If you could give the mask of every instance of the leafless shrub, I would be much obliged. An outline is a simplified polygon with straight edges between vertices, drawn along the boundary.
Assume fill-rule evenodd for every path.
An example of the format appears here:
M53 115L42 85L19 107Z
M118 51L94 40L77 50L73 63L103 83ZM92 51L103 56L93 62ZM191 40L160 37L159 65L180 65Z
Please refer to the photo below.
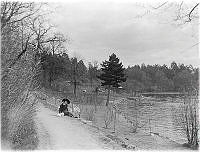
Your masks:
M85 113L86 111L86 120L93 121L95 120L95 114L94 116L95 110L92 108L86 108Z
M106 107L104 117L103 121L104 119L104 124L106 129L109 127L114 118L114 113L111 108L112 107Z
M190 147L191 147L195 149L198 148L198 137L199 123L198 106L198 96L192 95L193 96L189 95L190 96L184 97L184 103L181 105L176 113L176 124L178 129L182 131L182 133L186 136L188 143L186 144Z
M138 128L138 122L136 121L132 121L130 122L131 124L131 131L132 133L136 133Z
M37 134L35 130L35 125L33 119L32 119L35 113L35 99L31 96L29 96L28 92L25 92L21 98L19 98L19 104L14 106L10 109L9 108L8 116L9 120L8 127L9 133L8 131L9 140L12 144L12 147L10 148L17 149L36 149L34 148L38 145ZM26 101L28 100L29 102Z
M139 115L138 106L139 101L138 103L138 101L134 101L134 103L130 102L127 100L126 103L126 105L124 105L126 108L127 109L123 112L126 112L126 114L124 114L124 118L128 121L126 122L131 124L131 132L136 133L139 126L138 113Z
M33 116L35 112L33 102L30 103L30 92L39 87L38 75L40 75L40 59L37 55L39 51L40 53L48 43L49 46L50 41L49 41L52 36L48 33L51 28L44 22L43 17L39 12L42 4L29 3L13 2L2 2L1 5L1 60L1 120L1 134L3 140L8 140L12 143L14 148L20 149L24 149L26 145L25 142L29 143L37 141L33 138L29 135L35 132L35 128L33 120Z

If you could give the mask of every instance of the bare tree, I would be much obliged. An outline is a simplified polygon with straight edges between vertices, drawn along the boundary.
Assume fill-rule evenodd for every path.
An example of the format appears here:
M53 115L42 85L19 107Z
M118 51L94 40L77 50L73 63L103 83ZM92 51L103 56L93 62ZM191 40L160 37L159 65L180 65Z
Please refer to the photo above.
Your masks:
M17 44L22 46L21 47L17 47L17 49L13 50L11 50L10 54L13 54L12 59L10 58L3 63L2 77L0 78L2 79L7 75L12 68L23 56L23 55L27 53L27 49L33 52L37 52L36 50L40 49L40 45L39 41L42 36L43 38L49 29L50 28L45 28L43 31L39 30L38 34L35 25L37 20L39 23L42 17L40 14L37 14L43 4L39 5L39 9L34 3L29 3L9 2L3 2L1 8L2 32L3 30L2 34L3 38L4 36L8 37L8 36L12 37L17 34L17 39L13 41L17 41L16 45ZM42 27L40 23L39 25L37 26Z
M53 37L51 33L52 26L48 24L48 22L44 21L44 17L39 12L42 4L13 2L2 2L1 9L1 31L2 29L1 38L1 60L2 58L1 67L1 115L2 124L1 129L1 133L3 140L8 140L12 143L24 144L22 143L20 137L25 133L21 130L29 130L24 138L30 138L30 134L35 132L34 129L34 124L32 120L32 117L35 110L34 109L35 101L31 99L31 91L37 89L38 83L37 77L40 73L40 57L38 57L38 52L41 52L45 50L49 44L48 40Z
M92 108L87 108L87 106L85 111L86 113L86 119L90 121L94 121L95 119L94 111L96 111Z
M136 18L142 18L148 15L159 15L163 14L166 15L165 12L172 12L168 14L171 14L172 16L163 16L163 17L166 21L168 17L170 17L170 20L168 20L168 23L170 23L178 25L183 25L190 22L194 21L198 21L199 16L198 11L199 3L197 2L187 2L183 1L179 2L170 2L167 1L163 2L159 2L155 4L143 3L141 8L143 8L143 13L136 15L135 19Z
M199 3L197 3L192 6L186 10L184 7L184 3L183 1L179 4L178 4L177 19L176 17L175 21L182 20L183 20L183 23L191 22L191 21L199 18L198 14L197 10L198 12L198 9Z
M44 3L34 4L36 3L32 3L14 2L7 2L3 1L1 4L1 29L4 29L6 25L14 24L18 22L24 21L27 18L33 16L39 12Z
M179 109L177 112L176 117L177 127L181 126L181 129L186 136L186 137L188 141L187 145L190 147L194 148L194 149L198 148L198 134L199 126L198 103L198 96L193 94L191 94L185 97L184 96L184 101L182 105L180 105Z
M191 49L192 48L198 46L199 42L198 28L199 24L199 10L198 12L199 6L199 2L197 1L185 2L187 1L173 2L166 1L164 2L157 2L159 3L153 5L148 3L142 3L142 12L144 13L140 13L135 16L135 19L140 19L146 16L150 16L153 15L154 17L157 16L159 18L158 23L164 24L168 24L173 26L180 27L186 26L195 28L195 31L187 34L190 34L193 39L194 37L194 44L185 49L184 48L182 52L184 52Z
M64 42L66 42L67 39L65 38L63 34L59 33L55 33L54 36L55 37L50 38L48 41L50 42L50 46L52 51L52 54L55 54L55 52L62 53L63 51L61 50L65 49L64 44L63 46Z

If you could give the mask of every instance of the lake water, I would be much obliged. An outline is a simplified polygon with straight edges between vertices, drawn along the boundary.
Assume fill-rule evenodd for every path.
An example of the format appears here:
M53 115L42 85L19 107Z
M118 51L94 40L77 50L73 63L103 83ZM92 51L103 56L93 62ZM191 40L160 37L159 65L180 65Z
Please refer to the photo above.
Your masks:
M142 127L137 129L148 134L151 132L159 134L159 135L167 138L182 144L188 141L185 135L181 125L179 123L180 120L176 116L180 116L181 112L180 108L183 104L183 101L179 99L170 100L162 99L149 98L145 98L139 101L125 99L119 98L121 99L117 99L113 100L112 104L116 105L117 110L119 115L122 115L119 117L117 117L118 129L118 131L130 132L130 130L131 122L129 126L130 121L135 122L133 123L137 122L139 127ZM97 127L102 127L104 123L105 107L106 106L97 106L97 112L95 115L95 123L99 126ZM83 111L81 115L84 119L88 119L88 115L94 115L89 113L94 112L94 105L83 105L79 108L84 109L81 111ZM128 121L126 123L126 121L128 117ZM123 118L126 117L126 120ZM124 126L124 128L121 127Z
M120 110L128 116L128 120L132 121L133 122L138 122L139 130L143 131L149 133L147 132L159 133L160 136L163 136L179 143L183 143L186 142L186 138L182 129L182 128L177 121L179 121L176 116L180 114L180 110L179 110L181 103L182 102L168 102L160 100L158 101L145 99L137 102L134 100L128 100L124 103L117 104Z

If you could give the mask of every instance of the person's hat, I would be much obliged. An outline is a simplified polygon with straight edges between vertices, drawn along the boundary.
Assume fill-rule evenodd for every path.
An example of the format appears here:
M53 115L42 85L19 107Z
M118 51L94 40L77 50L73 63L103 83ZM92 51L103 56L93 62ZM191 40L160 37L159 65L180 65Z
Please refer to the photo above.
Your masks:
M70 104L70 102L71 101L67 100L67 104Z
M66 99L62 99L62 102L68 101Z

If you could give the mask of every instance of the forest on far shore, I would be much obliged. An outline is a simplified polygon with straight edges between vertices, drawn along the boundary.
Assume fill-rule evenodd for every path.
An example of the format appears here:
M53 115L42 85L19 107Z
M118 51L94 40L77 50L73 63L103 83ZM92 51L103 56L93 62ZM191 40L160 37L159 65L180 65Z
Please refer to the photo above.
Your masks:
M170 66L165 65L157 65L159 64L151 65L144 65L146 64L129 66L125 69L126 82L121 83L122 90L133 95L136 92L187 92L193 90L198 90L198 74L199 76L198 68L194 67L191 65L186 65L174 62L172 62ZM96 77L101 74L101 63L96 62L90 63L87 65L84 64L83 60L79 60L75 57L71 58L66 53L58 54L44 52L40 54L42 59L41 66L42 71L41 72L40 79L43 87L50 89L57 90L64 90L66 87L66 82L80 86L88 86L95 87L100 86L100 80Z

